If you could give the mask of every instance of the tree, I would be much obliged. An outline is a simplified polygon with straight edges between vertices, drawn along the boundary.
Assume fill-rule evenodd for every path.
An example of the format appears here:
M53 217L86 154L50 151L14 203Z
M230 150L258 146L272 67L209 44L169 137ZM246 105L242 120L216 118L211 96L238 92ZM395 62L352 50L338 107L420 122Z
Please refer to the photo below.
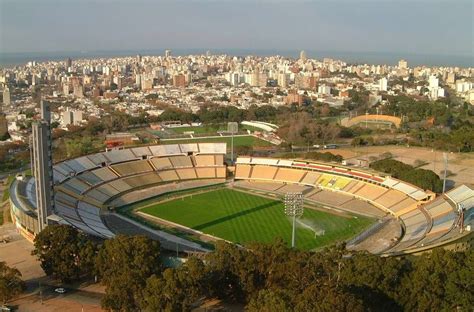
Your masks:
M289 296L284 290L278 290L264 289L259 291L257 295L252 299L250 301L246 307L246 311L251 312L270 312L279 311L283 312L288 311L293 311L291 301Z
M155 241L145 236L133 236L117 235L115 238L105 241L98 254L95 265L96 270L103 284L107 287L105 295L102 300L102 306L106 309L127 311L138 310L139 308L142 292L146 284L146 279L154 274L159 275L162 270L162 265L160 259L160 246L158 241Z
M0 300L3 305L8 301L16 296L22 292L25 287L24 283L21 279L21 273L15 268L11 268L7 266L6 262L0 262Z
M206 261L209 274L211 289L211 295L214 295L220 298L227 298L228 300L238 302L244 300L245 298L241 283L236 271L241 262L236 259L241 259L241 251L234 245L224 242L219 241L216 245L215 251L207 256Z
M205 268L203 262L196 258L191 257L185 264L175 269L166 269L161 277L154 275L147 279L146 286L143 293L143 299L141 304L143 311L188 311L205 293L204 289L208 286L205 282Z
M33 255L36 255L41 264L42 268L47 275L57 278L64 282L74 281L78 279L92 274L93 271L96 248L92 242L84 234L79 232L73 227L66 225L50 225L35 237Z
M434 192L440 193L442 190L442 181L437 174L430 170L422 169L416 169L409 165L399 161L392 159L383 159L371 163L370 167L376 170L384 172L390 174L394 177L413 184L419 187L424 189L428 189Z
M412 261L413 270L403 280L402 286L397 295L397 299L403 304L405 310L417 311L454 310L458 310L462 311L471 309L474 298L474 284L472 280L474 273L473 262L474 254L471 250L461 253L449 252L440 248L415 258Z

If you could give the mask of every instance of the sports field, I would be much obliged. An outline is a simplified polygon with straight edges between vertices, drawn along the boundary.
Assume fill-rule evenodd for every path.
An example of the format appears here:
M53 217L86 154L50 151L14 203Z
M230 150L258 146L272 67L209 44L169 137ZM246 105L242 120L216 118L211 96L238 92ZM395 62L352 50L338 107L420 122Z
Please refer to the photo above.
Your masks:
M231 146L231 136L221 136L223 137L207 138L198 138L200 137L195 138L177 139L169 139L171 140L165 139L161 140L162 144L175 144L198 143L227 143L227 148ZM267 147L273 145L266 141L260 139L253 136L247 135L249 136L234 136L234 147L244 146L248 146Z
M177 127L167 128L167 130L172 132L174 133L181 134L185 132L192 131L197 134L215 134L220 130L222 131L227 129L227 126L224 124L220 125L209 125L197 126L181 127Z
M255 241L264 242L272 242L277 236L282 238L290 244L291 239L291 219L284 215L284 207L282 202L226 188L167 201L143 208L142 212L209 234L234 242L242 244ZM336 215L318 210L305 209L303 216L298 221L296 246L301 249L309 250L350 238L369 226L374 220L362 217Z

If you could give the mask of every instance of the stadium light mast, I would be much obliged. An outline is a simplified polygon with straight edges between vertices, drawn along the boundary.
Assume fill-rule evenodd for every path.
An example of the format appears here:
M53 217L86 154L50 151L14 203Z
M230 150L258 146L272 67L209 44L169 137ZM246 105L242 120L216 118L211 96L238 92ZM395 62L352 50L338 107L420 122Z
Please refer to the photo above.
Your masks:
M228 129L227 129L231 134L231 162L233 165L234 161L234 134L237 133L238 133L238 123L236 122L228 122Z
M303 194L300 192L295 192L293 193L286 193L284 198L285 210L285 215L293 217L292 232L292 240L291 247L293 248L295 247L296 225L296 217L301 217L303 214Z

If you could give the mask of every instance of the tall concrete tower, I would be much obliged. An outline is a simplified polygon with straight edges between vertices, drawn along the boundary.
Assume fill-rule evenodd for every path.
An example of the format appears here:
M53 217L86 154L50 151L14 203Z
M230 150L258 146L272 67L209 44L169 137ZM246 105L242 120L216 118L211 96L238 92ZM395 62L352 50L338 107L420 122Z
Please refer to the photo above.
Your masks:
M41 100L41 120L38 121L32 124L32 139L31 143L32 163L32 169L35 180L36 188L36 198L38 218L39 225L38 228L41 232L48 224L48 216L52 214L54 207L53 171L52 162L52 145L50 125L50 112L49 103Z

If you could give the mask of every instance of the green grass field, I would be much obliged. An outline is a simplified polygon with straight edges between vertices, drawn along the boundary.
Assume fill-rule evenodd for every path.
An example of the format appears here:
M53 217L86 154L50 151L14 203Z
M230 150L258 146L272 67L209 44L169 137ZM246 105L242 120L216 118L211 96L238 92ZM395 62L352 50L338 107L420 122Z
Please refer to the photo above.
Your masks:
M227 129L226 125L204 125L202 126L196 126L182 127L168 128L169 131L179 134L190 131L194 131L194 133L199 134L215 134L220 130L222 131Z
M229 149L231 145L231 137L220 137L218 138L201 138L187 139L177 140L173 139L169 140L161 140L161 144L175 144L196 143L218 143L223 142L227 143ZM267 147L273 145L266 141L256 138L252 136L238 136L234 138L234 147L243 146L248 146Z
M272 242L275 238L280 237L290 244L291 238L291 219L285 216L283 202L229 189L217 190L176 199L143 208L142 212L167 220L234 242L241 244L258 241L263 242ZM347 239L357 234L370 225L373 221L372 219L361 217L335 215L330 213L309 209L305 209L303 216L298 223L296 244L298 248L308 250L324 246L339 241ZM315 235L315 231L319 231L324 230L324 235ZM302 221L307 226L301 225Z

